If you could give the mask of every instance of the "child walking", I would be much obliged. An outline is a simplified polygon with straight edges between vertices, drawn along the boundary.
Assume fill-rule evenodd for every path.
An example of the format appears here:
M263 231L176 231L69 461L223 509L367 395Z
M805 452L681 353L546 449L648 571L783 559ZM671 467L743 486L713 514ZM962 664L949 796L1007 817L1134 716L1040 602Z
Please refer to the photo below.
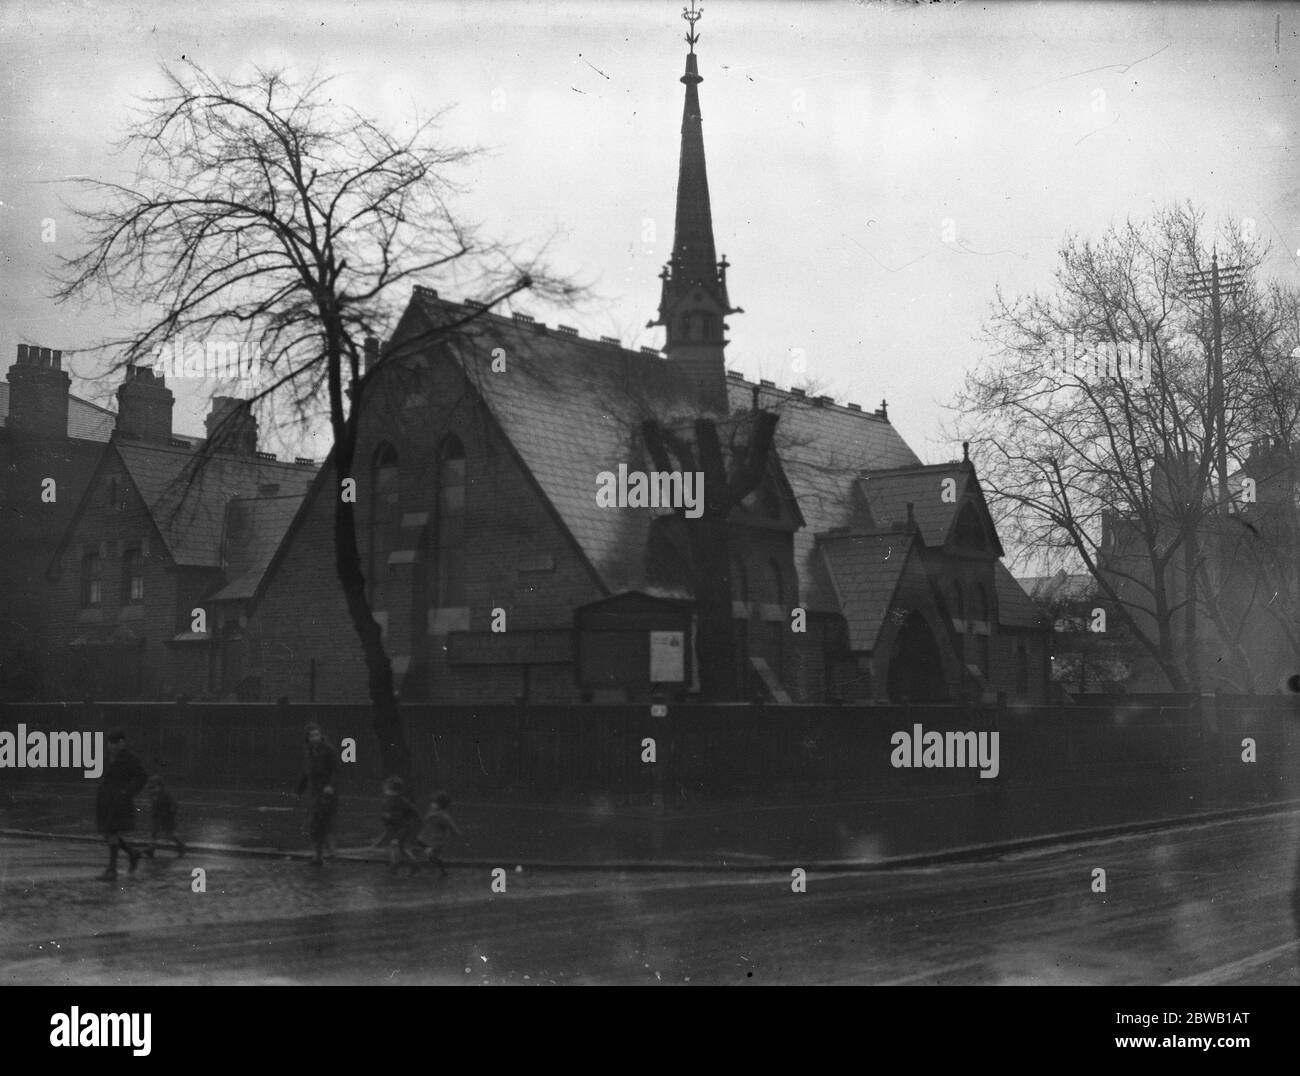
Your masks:
M411 848L416 840L420 824L419 811L406 796L404 783L400 777L392 776L385 780L382 787L384 798L382 818L386 830L375 846L390 845L390 872L396 873L399 867L399 858L408 865L413 876L419 870L419 863Z
M135 829L135 811L133 797L139 793L147 781L147 773L138 758L127 749L125 733L121 729L111 731L106 738L108 759L99 782L96 807L97 830L104 836L109 852L109 865L99 877L104 880L114 880L117 876L117 863L119 850L126 852L129 859L129 871L134 873L142 854L124 838L124 834Z
M161 776L153 774L145 785L144 792L151 802L151 830L150 841L143 853L150 858L154 858L157 842L160 835L174 844L178 858L185 856L186 846L176 833L176 800L165 788Z
M444 792L439 792L434 798L425 818L425 823L429 831L430 838L427 856L430 862L439 868L440 877L446 877L448 872L441 858L441 854L449 833L463 838L463 834L456 825L448 810L451 804L451 798Z
M332 851L332 833L337 815L338 802L335 784L340 763L337 751L325 737L321 726L314 721L305 725L305 751L306 767L297 787L298 796L309 790L312 796L307 828L313 847L313 855L309 862L314 866L322 866L327 850Z

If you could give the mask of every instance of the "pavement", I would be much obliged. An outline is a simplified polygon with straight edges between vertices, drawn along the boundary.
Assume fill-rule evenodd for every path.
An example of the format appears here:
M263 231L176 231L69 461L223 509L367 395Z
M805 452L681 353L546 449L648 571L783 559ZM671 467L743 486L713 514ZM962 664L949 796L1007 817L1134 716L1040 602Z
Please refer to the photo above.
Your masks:
M581 806L528 806L468 801L452 805L451 814L465 835L443 853L448 865L564 870L790 870L792 864L811 870L871 870L979 858L1008 852L1284 811L1300 805L1300 801L1275 802L1228 809L1169 809L1141 819L1098 813L1089 825L1054 828L1049 819L1016 810L990 818L964 806L959 796L936 800L730 807L686 810L625 806L601 799ZM287 793L173 788L179 808L178 833L195 852L308 859L307 802ZM99 842L93 826L96 782L72 783L15 782L0 790L0 835ZM378 797L341 795L335 840L340 860L380 861L388 852L371 847L382 832ZM137 798L136 842L148 836L147 806Z

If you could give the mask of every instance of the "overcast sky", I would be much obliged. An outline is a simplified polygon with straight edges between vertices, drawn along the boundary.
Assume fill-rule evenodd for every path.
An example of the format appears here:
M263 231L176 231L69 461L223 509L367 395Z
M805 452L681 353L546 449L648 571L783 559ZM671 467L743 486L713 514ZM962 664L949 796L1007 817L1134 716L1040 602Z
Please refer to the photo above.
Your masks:
M700 89L717 246L730 259L730 298L747 312L731 317L730 366L784 386L811 381L834 398L874 408L886 397L891 419L926 463L961 455L941 431L964 372L983 355L978 335L996 285L1017 294L1048 283L1065 232L1099 235L1109 222L1188 198L1220 220L1250 219L1273 246L1268 272L1300 285L1300 101L1300 10L1285 4L1020 3L896 5L709 0L699 27ZM55 307L42 274L79 242L74 223L59 206L67 175L117 176L109 150L137 96L160 89L158 64L188 57L216 74L247 72L252 63L335 73L339 96L397 130L415 114L453 106L443 128L447 142L491 147L462 178L472 188L460 205L496 236L539 239L554 233L556 266L593 283L601 299L577 313L519 308L636 345L661 343L663 330L643 328L658 308L658 273L671 248L685 48L680 0L628 3L274 3L5 3L0 9L0 266L0 371L7 370L19 342L69 349L94 342L123 312ZM205 382L175 382L177 432L202 433ZM80 366L74 392L107 403L115 386ZM45 219L56 221L57 241L41 242ZM806 374L791 368L794 348L806 354Z

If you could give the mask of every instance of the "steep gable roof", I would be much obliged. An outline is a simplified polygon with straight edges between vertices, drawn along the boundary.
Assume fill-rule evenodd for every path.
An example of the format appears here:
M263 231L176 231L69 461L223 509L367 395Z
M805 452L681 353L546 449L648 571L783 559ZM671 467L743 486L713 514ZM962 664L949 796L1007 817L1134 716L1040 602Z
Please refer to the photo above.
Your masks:
M848 629L850 650L873 651L909 557L913 555L916 539L912 533L879 532L873 533L818 535L817 548L824 561Z
M536 482L609 590L644 589L644 553L652 513L644 509L601 508L595 501L596 475L626 462L630 469L653 469L641 443L640 424L648 416L666 417L693 411L686 383L666 360L602 341L594 341L525 320L484 313L462 330L453 352ZM754 404L780 412L776 443L781 469L807 525L794 536L796 561L802 586L813 589L814 532L849 523L851 482L863 468L903 466L920 462L891 425L880 417L728 376L727 389L733 411L748 411ZM432 328L466 317L472 308L442 300L428 289L417 289L412 301ZM503 348L507 369L494 373L490 364L495 348ZM814 608L835 608L833 594L818 594Z
M209 600L218 601L248 600L254 596L304 498L302 494L279 496L235 497L227 502L221 545L221 557L227 583Z
M972 467L968 464L955 462L887 470L874 470L859 477L858 484L876 525L882 527L899 524L907 519L907 505L911 502L915 520L926 545L933 548L942 546L950 540L960 512L969 499L975 500L993 538L992 552L1001 557L1003 553ZM943 481L948 478L954 479L955 488L952 500L942 498Z
M227 502L233 497L256 496L261 483L278 483L282 492L300 499L316 473L314 468L263 459L193 452L158 445L114 441L115 448L160 533L174 562L179 566L221 567L221 540Z
M994 578L999 624L1010 627L1029 628L1042 627L1044 619L1037 607L1021 585L1001 561L994 563Z

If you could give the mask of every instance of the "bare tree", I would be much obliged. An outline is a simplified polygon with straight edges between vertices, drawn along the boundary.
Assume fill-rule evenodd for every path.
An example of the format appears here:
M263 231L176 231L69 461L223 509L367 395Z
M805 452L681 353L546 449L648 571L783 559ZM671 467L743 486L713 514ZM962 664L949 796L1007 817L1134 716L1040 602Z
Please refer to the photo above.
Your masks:
M1196 689L1200 682L1207 623L1248 691L1256 682L1241 632L1252 612L1239 601L1224 566L1224 535L1237 505L1217 473L1216 457L1243 460L1247 444L1267 431L1290 438L1295 398L1270 415L1265 386L1290 376L1277 346L1286 307L1282 294L1260 286L1255 274L1266 252L1232 228L1215 240L1206 231L1203 214L1188 204L1160 211L1151 220L1114 226L1097 242L1068 237L1062 247L1053 290L1009 300L999 292L986 330L995 358L969 376L958 401L986 488L1009 509L1003 522L1019 545L1039 551L1045 569L1086 570L1174 690ZM1241 265L1243 288L1223 297L1221 387L1213 376L1214 331L1205 301L1195 296L1188 282L1211 265L1211 245L1223 264ZM1221 406L1225 419L1222 440L1215 419Z
M540 263L481 235L454 215L448 201L458 190L449 173L472 159L475 150L443 147L436 139L439 115L415 121L409 134L399 137L329 96L329 79L314 76L298 85L281 71L257 69L250 79L218 78L191 64L181 74L165 67L166 92L148 99L117 149L138 160L130 183L84 180L94 202L75 211L84 231L84 250L63 263L56 277L56 299L105 298L140 311L139 329L100 345L122 366L152 362L159 349L178 339L233 338L255 344L261 361L261 386L250 402L278 400L305 424L322 394L327 399L334 473L341 481L352 480L360 419L375 370L364 368L364 341L393 327L412 282L434 275L474 280L485 310L526 289L558 302L575 299L580 289L549 274ZM387 772L407 773L409 760L388 656L367 599L353 499L333 490L335 569L365 660L375 724ZM438 328L439 339L454 334L464 321Z

